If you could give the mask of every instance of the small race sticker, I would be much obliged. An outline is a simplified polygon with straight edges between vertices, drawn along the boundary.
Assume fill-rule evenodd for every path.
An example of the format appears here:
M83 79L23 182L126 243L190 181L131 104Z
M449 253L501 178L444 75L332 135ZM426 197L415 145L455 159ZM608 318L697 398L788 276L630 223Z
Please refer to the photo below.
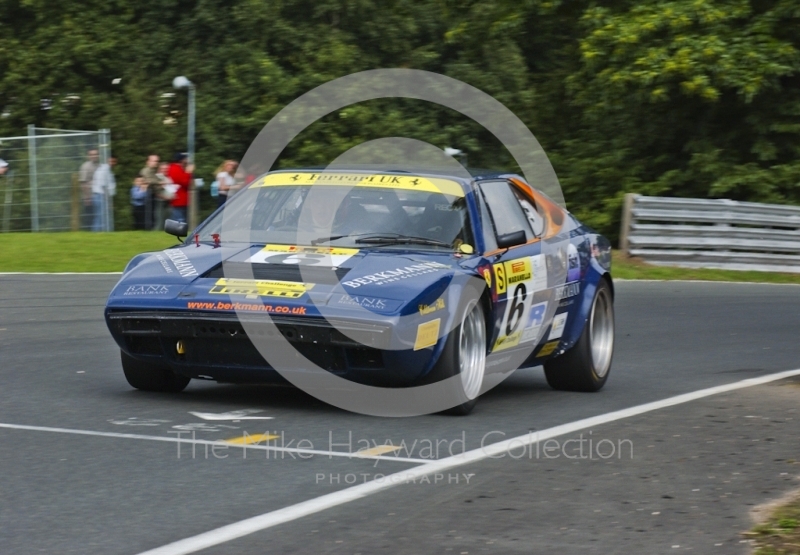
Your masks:
M434 346L438 339L440 327L441 319L437 319L421 324L418 326L416 338L414 346L414 351Z

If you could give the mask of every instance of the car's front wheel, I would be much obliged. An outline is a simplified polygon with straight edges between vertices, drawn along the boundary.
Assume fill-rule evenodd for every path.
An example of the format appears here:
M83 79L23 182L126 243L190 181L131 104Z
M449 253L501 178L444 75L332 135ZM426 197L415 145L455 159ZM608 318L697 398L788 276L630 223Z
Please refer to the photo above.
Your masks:
M544 363L545 374L548 384L554 389L560 390L593 392L601 389L607 380L610 370L614 345L614 316L613 299L609 283L604 279L599 282L593 301L589 316L581 336L576 344L563 354Z
M190 381L190 379L176 374L168 368L149 364L138 360L121 351L121 360L124 374L129 384L133 387L140 390L156 392L167 392L176 393L184 390Z
M485 317L480 301L473 298L461 312L461 321L448 335L441 355L433 371L436 381L456 377L452 381L451 400L455 405L443 413L454 415L468 415L476 404L481 391L485 374L487 346Z

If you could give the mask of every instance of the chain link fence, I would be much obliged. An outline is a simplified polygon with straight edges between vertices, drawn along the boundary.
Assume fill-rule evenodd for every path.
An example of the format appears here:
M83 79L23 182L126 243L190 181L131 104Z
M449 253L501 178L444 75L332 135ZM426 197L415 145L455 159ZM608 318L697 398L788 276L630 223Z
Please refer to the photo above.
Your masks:
M58 129L38 128L30 125L26 136L0 138L0 159L4 159L9 165L5 175L0 176L0 232L39 231L67 231L90 230L94 227L104 231L113 231L113 197L104 190L99 197L93 197L91 190L80 182L82 164L87 161L89 151L97 151L98 164L105 164L110 154L110 130L80 131Z

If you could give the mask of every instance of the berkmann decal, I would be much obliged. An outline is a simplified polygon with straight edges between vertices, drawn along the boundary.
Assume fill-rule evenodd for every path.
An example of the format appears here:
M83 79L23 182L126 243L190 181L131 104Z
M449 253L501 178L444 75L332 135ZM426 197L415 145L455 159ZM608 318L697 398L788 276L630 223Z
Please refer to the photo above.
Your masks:
M397 281L424 274L437 272L444 269L449 269L450 267L444 264L437 262L425 262L417 264L398 268L351 279L347 281L343 281L342 284L352 288L357 288L363 285L367 285L371 284L378 285Z
M163 251L169 258L181 276L182 277L194 277L198 276L198 272L190 261L187 255L180 249L168 249Z
M204 310L220 310L229 311L231 310L253 312L263 312L281 314L306 315L306 307L293 307L281 305L268 305L252 303L230 302L219 302L187 302L187 309Z
M571 282L573 283L568 283L555 289L554 300L558 301L575 296L577 296L580 292L580 282Z

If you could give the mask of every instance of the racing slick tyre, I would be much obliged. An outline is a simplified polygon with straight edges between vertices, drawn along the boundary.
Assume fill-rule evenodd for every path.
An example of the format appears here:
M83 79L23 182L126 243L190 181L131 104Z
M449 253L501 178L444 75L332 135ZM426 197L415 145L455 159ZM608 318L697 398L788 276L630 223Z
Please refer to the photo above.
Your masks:
M457 386L451 392L453 402L457 404L441 413L443 414L463 416L469 414L477 403L485 375L487 344L486 323L482 306L477 295L469 300L461 312L461 321L447 336L443 351L432 372L433 382L460 375L460 380L453 380Z
M156 366L139 361L121 351L121 358L123 371L128 382L134 388L145 391L175 393L183 391L190 381L190 379L176 374L168 368Z
M549 385L557 390L591 392L599 391L607 380L611 365L614 343L614 313L611 289L607 281L603 278L599 283L595 294L589 316L581 336L574 346L561 355L544 363L545 376Z

